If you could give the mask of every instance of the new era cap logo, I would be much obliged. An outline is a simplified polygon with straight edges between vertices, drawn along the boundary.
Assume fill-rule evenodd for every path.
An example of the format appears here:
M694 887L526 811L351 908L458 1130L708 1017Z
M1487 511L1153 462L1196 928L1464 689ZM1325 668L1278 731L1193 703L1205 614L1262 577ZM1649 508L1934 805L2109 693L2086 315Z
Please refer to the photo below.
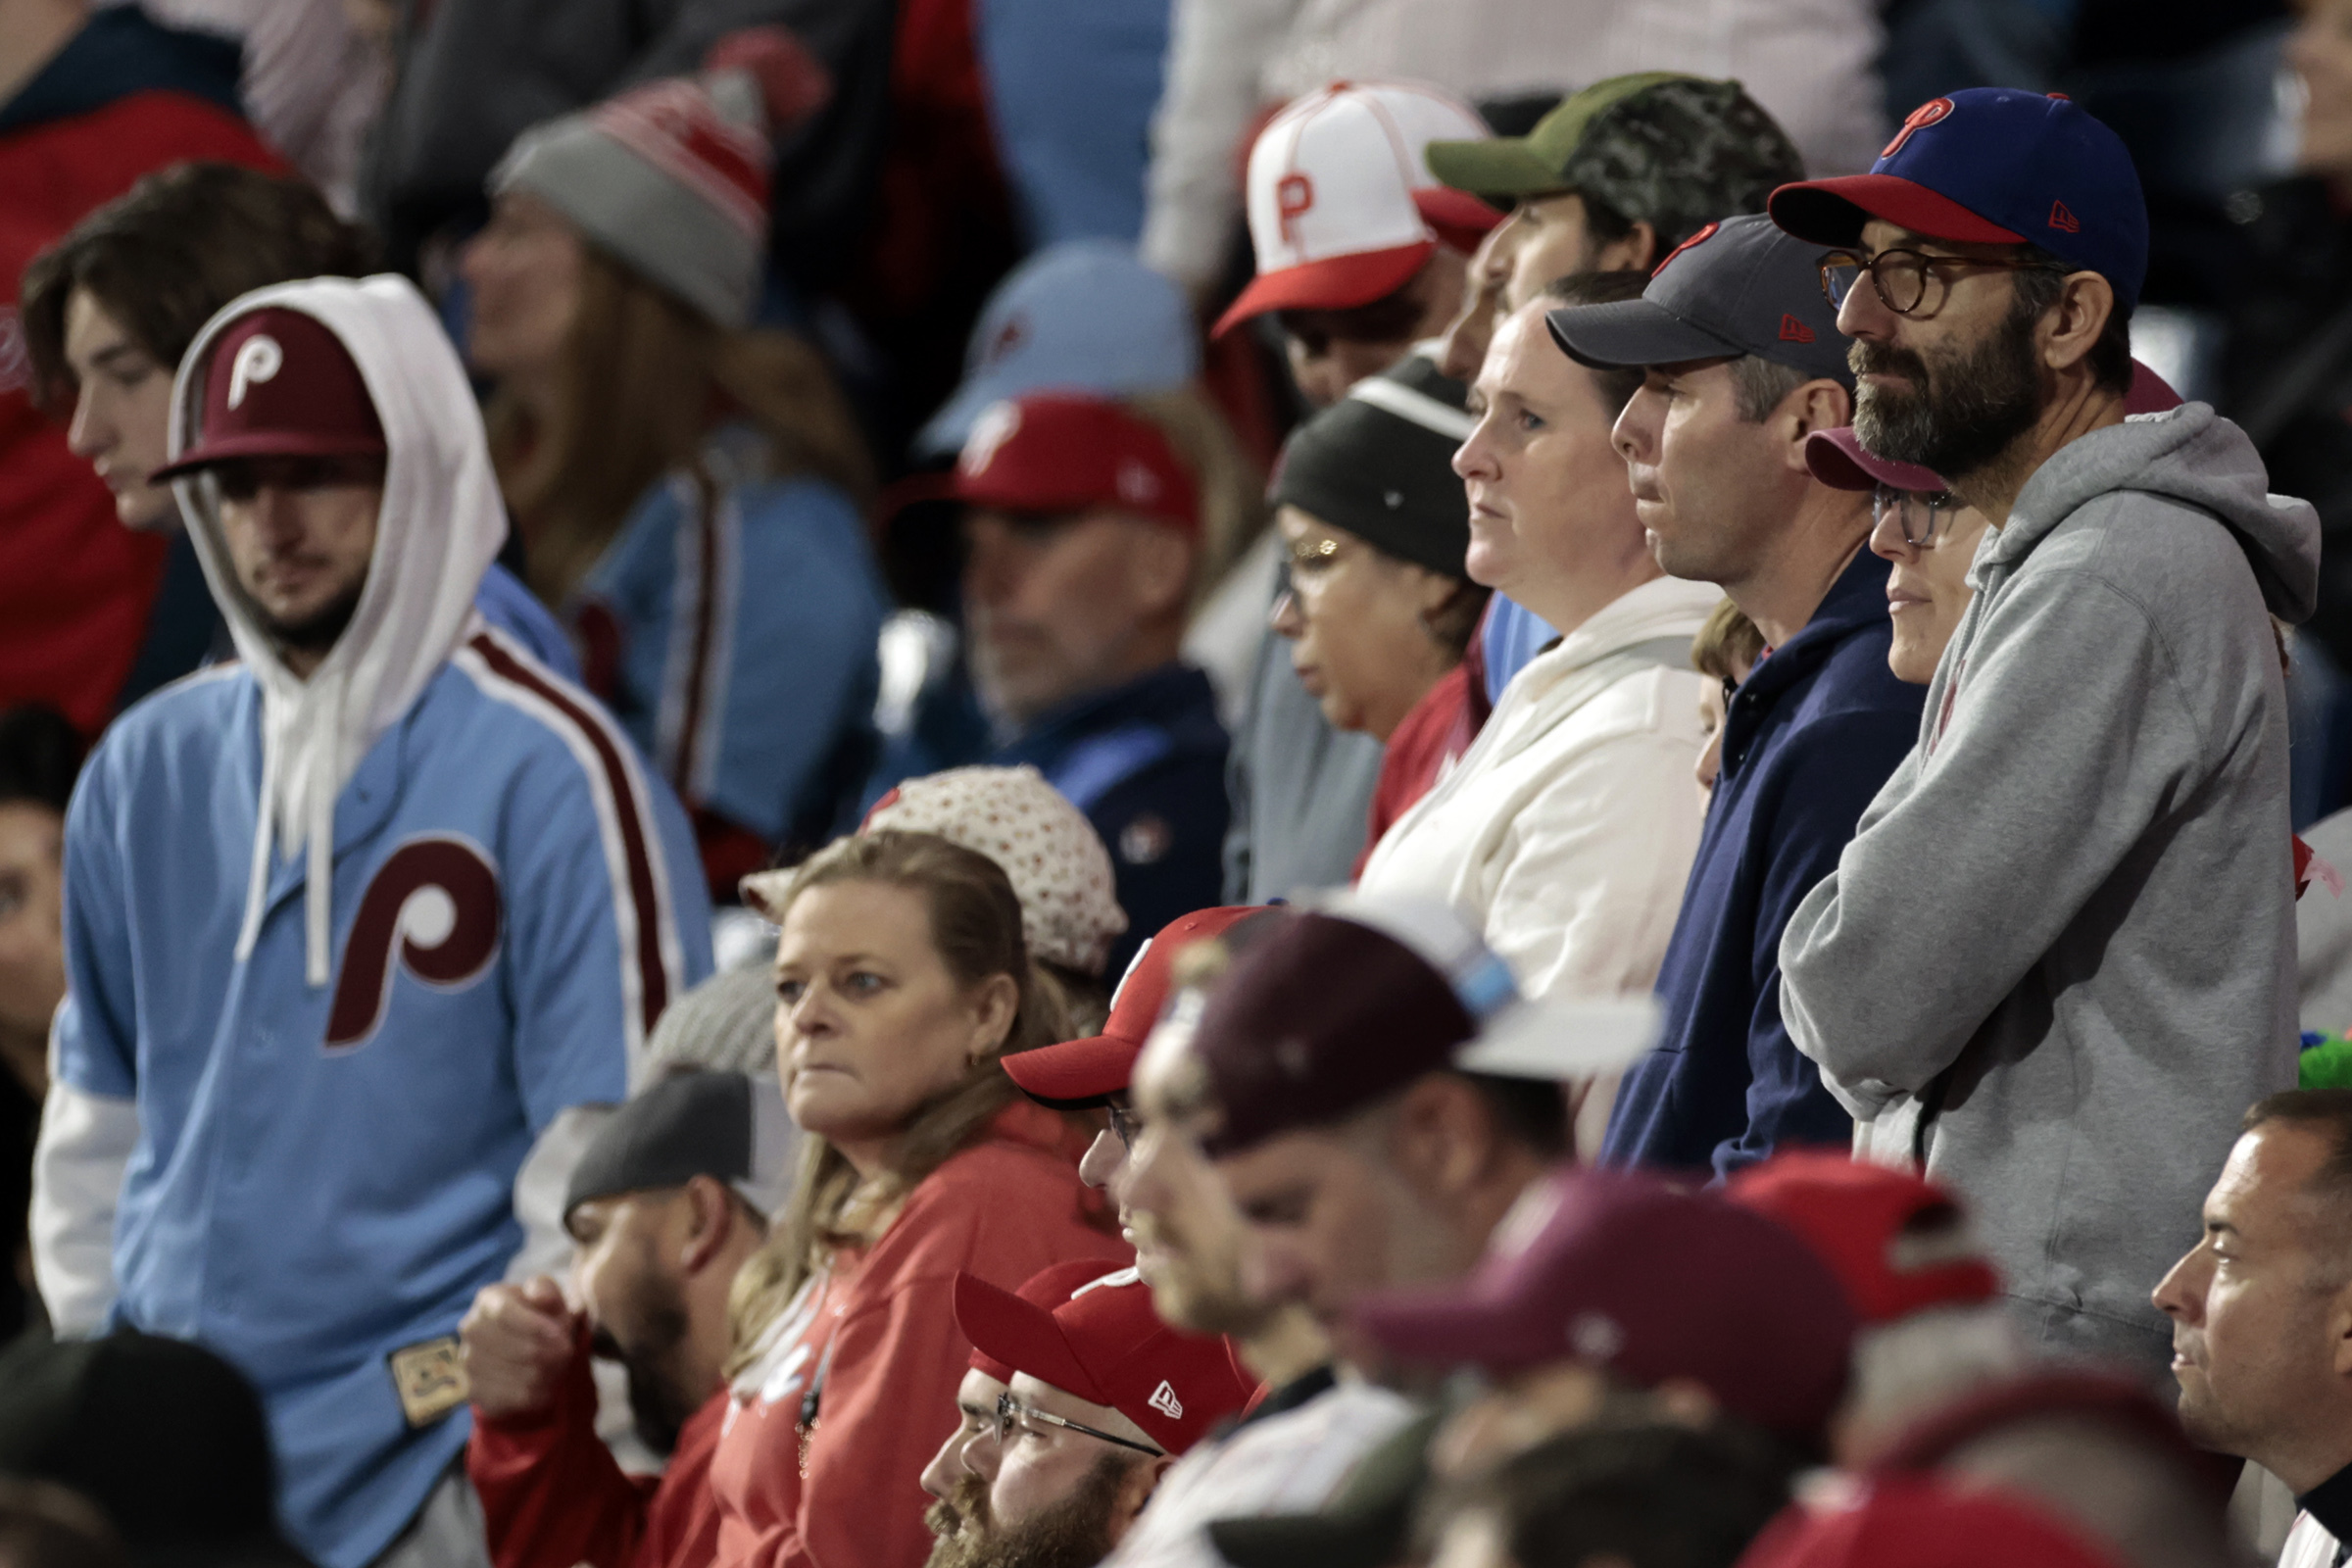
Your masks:
M2054 200L2047 222L2049 227L2068 233L2080 232L2081 222L2061 200Z
M1955 106L1949 98L1938 98L1917 107L1905 120L1903 125L1880 154L1881 160L1891 157L1902 148L1915 131L1940 122L1954 111Z
M240 345L232 363L227 408L233 410L240 407L251 385L270 381L282 368L284 355L278 342L268 334L258 333Z
M1173 1420L1182 1420L1184 1413L1184 1408L1170 1383L1162 1379L1148 1400L1149 1405Z
M1812 328L1791 314L1784 314L1778 334L1782 341L1796 343L1813 343L1816 339L1816 333Z

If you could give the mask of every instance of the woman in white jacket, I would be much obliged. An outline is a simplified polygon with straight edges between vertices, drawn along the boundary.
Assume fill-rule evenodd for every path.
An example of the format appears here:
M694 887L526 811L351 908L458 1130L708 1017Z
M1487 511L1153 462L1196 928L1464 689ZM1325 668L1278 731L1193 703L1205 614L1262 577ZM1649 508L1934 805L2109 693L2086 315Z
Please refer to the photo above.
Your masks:
M1468 490L1471 577L1507 594L1563 633L1510 682L1469 752L1376 846L1358 884L1365 893L1441 897L1474 920L1530 996L1641 996L1651 989L1678 912L1702 821L1688 782L1701 744L1702 678L1690 666L1690 644L1719 597L1717 588L1664 577L1650 555L1609 432L1640 372L1584 369L1551 342L1544 314L1560 301L1546 296L1518 311L1498 330L1472 394L1479 421L1454 460ZM1638 297L1641 273L1598 273L1571 284L1577 304ZM1609 1095L1587 1095L1578 1120L1596 1131Z

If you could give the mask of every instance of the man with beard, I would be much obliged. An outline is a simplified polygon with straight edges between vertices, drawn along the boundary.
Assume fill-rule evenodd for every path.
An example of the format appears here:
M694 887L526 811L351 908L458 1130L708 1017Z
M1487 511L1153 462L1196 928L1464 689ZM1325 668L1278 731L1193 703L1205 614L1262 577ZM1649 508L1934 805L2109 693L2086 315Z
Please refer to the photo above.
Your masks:
M1172 1331L1154 1313L1151 1292L1130 1268L1094 1279L1050 1309L964 1274L956 1285L956 1317L978 1354L992 1357L1010 1371L993 1422L963 1444L964 1464L987 1488L985 1508L975 1509L952 1560L966 1568L1092 1568L1119 1544L1174 1461L1247 1402L1252 1387L1220 1339Z
M1915 1162L1968 1197L2036 1348L2167 1367L2170 1340L2145 1292L2196 1236L2191 1215L2231 1144L2236 1108L2296 1081L2296 975L2284 690L2274 616L2304 619L2317 595L2318 522L2308 504L2266 495L2264 466L2243 433L2201 404L2126 421L2130 315L2146 269L2147 221L2130 156L2113 132L2063 98L1977 88L1921 107L1868 175L1784 187L1771 203L1776 222L1831 252L1820 269L1862 380L1855 431L1873 454L1933 468L1991 524L1971 575L1978 591L1936 670L1917 746L1877 799L1833 873L1808 895L1787 927L1782 1003L1794 1040L1858 1122L1868 1154Z
M795 1137L774 1080L732 1072L685 1071L659 1081L609 1118L581 1156L567 1191L564 1223L577 1244L571 1273L575 1309L552 1278L481 1291L460 1328L475 1421L466 1456L496 1568L681 1568L710 1561L719 1522L707 1475L728 1405L720 1371L729 1348L728 1295L738 1266L761 1244L769 1215L785 1197ZM590 1372L591 1355L625 1366L637 1435L668 1463L660 1478L624 1475L596 1432L597 1393Z
M1656 987L1667 1016L1662 1040L1626 1074L1601 1148L1605 1163L1662 1165L1726 1175L1788 1144L1845 1143L1850 1122L1792 1046L1781 1016L1778 956L1783 927L1802 895L1833 867L1863 809L1913 742L1922 696L1887 670L1886 564L1861 550L1872 523L1867 498L1821 485L1804 461L1810 434L1848 423L1852 380L1807 247L1753 214L1707 225L1664 262L1640 299L1561 308L1547 318L1556 342L1580 364L1642 367L1643 382L1618 416L1613 434L1651 551L1668 576L1717 583L1760 630L1771 650L1729 701L1719 772Z

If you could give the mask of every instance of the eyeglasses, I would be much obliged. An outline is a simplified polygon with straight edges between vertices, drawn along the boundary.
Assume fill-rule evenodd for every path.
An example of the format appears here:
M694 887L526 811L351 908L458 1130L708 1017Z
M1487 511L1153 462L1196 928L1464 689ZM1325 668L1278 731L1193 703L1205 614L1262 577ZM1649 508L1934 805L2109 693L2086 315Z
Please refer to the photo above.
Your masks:
M1934 255L1910 249L1889 249L1866 260L1850 250L1831 252L1818 263L1821 288L1834 309L1840 309L1864 272L1868 272L1879 298L1890 311L1906 317L1934 313L1922 311L1932 273L1941 280L1948 269L1976 269L2063 272L2065 269L2044 262Z
M1106 1104L1110 1130L1125 1150L1132 1152L1141 1129L1131 1109L1114 1102Z
M1158 1455L1164 1451L1153 1446L1138 1443L1022 1404L1008 1392L1000 1395L997 1401L996 1440L1001 1444L1008 1440L1016 1426L1025 1422L1061 1428L1143 1453Z
M1883 522L1890 513L1895 515L1905 543L1913 549L1930 548L1937 542L1939 513L1947 521L1954 507L1948 494L1906 491L1881 485L1875 490L1872 500L1874 526Z

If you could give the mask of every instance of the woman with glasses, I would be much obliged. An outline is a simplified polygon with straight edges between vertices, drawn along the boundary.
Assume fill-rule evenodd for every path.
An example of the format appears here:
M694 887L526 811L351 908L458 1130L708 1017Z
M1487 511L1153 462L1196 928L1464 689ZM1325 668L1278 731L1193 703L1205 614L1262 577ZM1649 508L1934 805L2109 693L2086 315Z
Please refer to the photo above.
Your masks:
M1057 1261L1096 1256L1114 1269L1129 1255L1075 1168L1087 1130L1017 1096L1001 1058L1067 1036L1066 1011L1024 942L1022 906L998 862L935 834L882 830L838 841L797 868L746 878L745 900L781 928L775 961L778 1067L791 1116L807 1135L794 1199L735 1282L729 1377L735 1403L710 1467L720 1523L716 1562L728 1568L801 1568L818 1562L919 1568L931 1550L919 1477L969 1364L970 1347L956 1326L951 1291L959 1269L1010 1290Z
M1874 523L1868 548L1891 564L1886 591L1892 629L1887 664L1897 680L1927 685L1974 594L1966 575L1988 522L1981 513L1952 499L1940 477L1924 467L1878 458L1862 447L1851 425L1810 435L1806 449L1807 465L1818 480L1837 489L1871 492Z

